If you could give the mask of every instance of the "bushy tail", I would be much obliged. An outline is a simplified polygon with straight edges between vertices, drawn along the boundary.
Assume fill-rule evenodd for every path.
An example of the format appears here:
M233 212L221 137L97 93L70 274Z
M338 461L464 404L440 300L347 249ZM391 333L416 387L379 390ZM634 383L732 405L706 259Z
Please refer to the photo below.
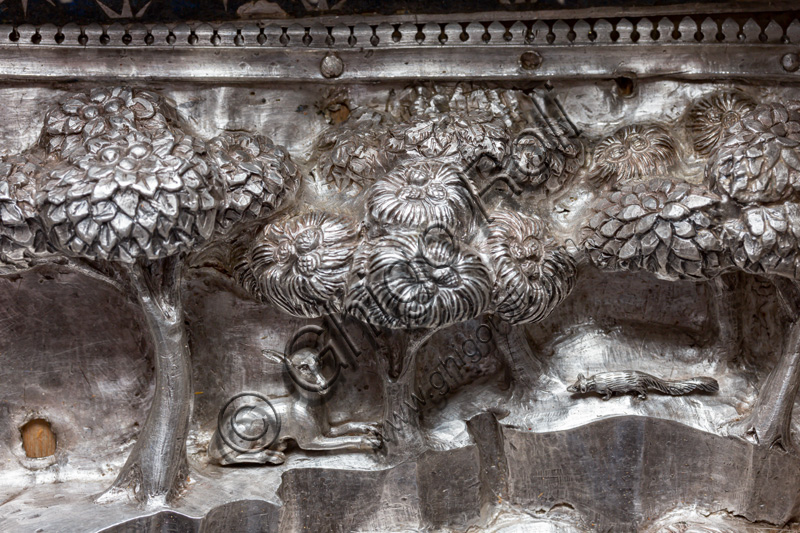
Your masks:
M669 381L664 382L665 390L661 391L674 396L683 395L694 392L701 392L714 393L719 390L719 384L714 378L706 377L697 377L684 380Z

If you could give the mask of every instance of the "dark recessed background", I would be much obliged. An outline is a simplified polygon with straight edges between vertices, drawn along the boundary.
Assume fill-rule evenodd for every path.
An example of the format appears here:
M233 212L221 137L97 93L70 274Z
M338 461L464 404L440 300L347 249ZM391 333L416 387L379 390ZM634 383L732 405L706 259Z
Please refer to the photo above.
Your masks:
M781 1L681 0L658 1L654 0L469 0L453 1L437 0L145 0L1 0L0 5L0 23L63 24L70 22L82 23L97 22L103 24L134 21L146 22L207 21L235 20L243 17L280 18L371 14L384 15L435 14L456 13L537 11L566 18L601 16L641 16L645 13L672 15L691 12L704 13L738 13L776 11L797 8L797 0Z

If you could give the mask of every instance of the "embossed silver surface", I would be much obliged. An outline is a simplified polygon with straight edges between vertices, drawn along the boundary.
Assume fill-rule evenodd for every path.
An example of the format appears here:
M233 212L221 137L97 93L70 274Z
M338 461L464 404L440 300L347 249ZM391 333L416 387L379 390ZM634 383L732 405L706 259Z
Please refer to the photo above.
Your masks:
M800 514L796 398L800 380L800 77L800 20L795 12L728 16L654 13L640 18L551 20L529 13L381 18L377 16L207 23L12 26L0 28L0 139L0 521L1 531L568 531L729 532L792 529ZM23 426L40 418L51 424L56 454L33 458L23 445Z

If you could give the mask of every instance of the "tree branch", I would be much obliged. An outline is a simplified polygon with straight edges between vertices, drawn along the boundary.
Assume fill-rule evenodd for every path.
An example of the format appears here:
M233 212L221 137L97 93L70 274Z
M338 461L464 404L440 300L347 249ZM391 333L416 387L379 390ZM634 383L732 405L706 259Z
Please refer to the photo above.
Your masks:
M800 313L800 288L797 281L780 276L775 276L772 281L777 290L779 303L788 316L794 321Z
M63 267L109 285L123 293L127 293L127 284L115 267L103 268L88 260L81 258L70 257L59 254L40 256L30 259L26 266L22 267L14 265L0 265L0 276L4 276L26 272L41 266L54 266Z

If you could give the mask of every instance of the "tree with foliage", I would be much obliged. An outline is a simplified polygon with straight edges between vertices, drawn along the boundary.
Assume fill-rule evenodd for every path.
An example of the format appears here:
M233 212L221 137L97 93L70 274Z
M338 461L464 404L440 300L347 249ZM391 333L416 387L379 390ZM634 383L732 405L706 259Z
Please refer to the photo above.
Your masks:
M626 178L634 174L618 172L609 189L598 197L585 228L585 249L595 265L607 270L644 270L666 279L712 280L720 324L721 341L735 347L739 344L740 326L733 310L734 300L723 274L737 270L772 278L792 324L780 359L767 378L749 415L734 425L732 431L766 447L791 448L790 427L792 408L800 383L800 318L799 263L800 207L796 202L800 188L800 102L755 104L747 96L736 92L711 95L698 101L687 113L687 127L698 155L708 155L704 184L659 178L637 182Z
M462 84L434 88L414 86L392 97L384 112L354 106L350 117L322 134L316 145L316 176L320 183L336 189L355 217L330 213L330 198L308 201L310 211L272 221L234 245L228 269L254 298L274 304L291 315L310 318L341 311L382 331L377 346L388 378L384 392L384 429L403 418L403 450L412 450L422 442L417 414L399 412L415 405L416 353L438 330L494 312L514 325L544 319L572 289L577 272L573 260L549 234L542 219L499 209L489 225L477 231L484 211L476 186L491 187L492 176L512 172L510 179L531 188L557 189L582 163L582 145L551 123L524 118L536 105L519 91L477 88ZM531 385L534 379L523 379L527 344L514 334L516 341L503 348L521 388ZM467 173L480 158L488 159L480 179ZM512 148L512 134L527 132L519 146Z
M39 145L4 162L5 179L0 184L0 232L4 253L1 259L16 270L64 258L68 264L136 295L152 337L156 377L152 406L134 447L113 486L101 500L126 492L151 505L159 505L178 495L188 476L185 442L192 402L190 358L181 299L181 282L185 255L241 226L269 215L297 190L300 175L283 150L261 137L240 133L225 134L207 144L187 131L172 107L152 92L116 87L69 96L48 113Z

